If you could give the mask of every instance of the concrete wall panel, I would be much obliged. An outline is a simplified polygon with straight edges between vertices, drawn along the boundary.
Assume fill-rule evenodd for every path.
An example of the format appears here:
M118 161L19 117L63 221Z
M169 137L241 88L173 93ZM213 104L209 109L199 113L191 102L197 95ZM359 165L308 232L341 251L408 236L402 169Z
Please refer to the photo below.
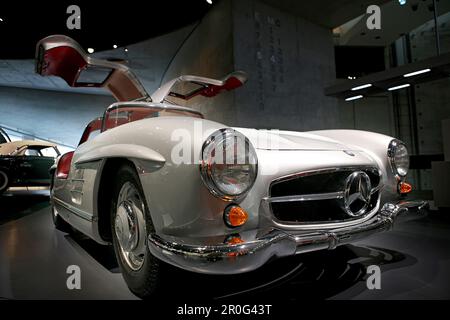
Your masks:
M238 124L260 128L274 128L296 130L308 130L339 127L337 99L325 97L323 93L323 87L335 80L334 52L331 31L294 16L253 0L244 1L233 1L233 9L234 59L236 69L246 70L250 75L250 80L245 88L236 92L236 106L238 114Z
M324 86L334 81L335 77L334 55L331 31L294 16L253 0L221 1L204 19L184 45L173 61L165 77L165 81L183 74L193 74L211 77L220 77L234 70L243 70L249 74L249 81L244 87L215 99L210 100L199 98L187 104L199 109L210 119L231 125L261 128L274 128L294 130L308 130L339 127L339 117L337 99L325 97L323 91Z

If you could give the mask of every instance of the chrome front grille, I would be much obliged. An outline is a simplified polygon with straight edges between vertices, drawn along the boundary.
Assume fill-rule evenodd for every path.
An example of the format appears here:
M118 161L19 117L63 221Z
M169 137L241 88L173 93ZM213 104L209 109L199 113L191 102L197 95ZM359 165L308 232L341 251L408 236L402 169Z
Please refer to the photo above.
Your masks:
M304 172L277 179L270 184L269 197L265 199L269 204L272 214L277 222L292 224L323 224L350 221L360 219L374 212L379 204L380 192L382 185L381 171L374 167L363 167L361 168L344 168L326 169ZM370 179L370 194L360 200L358 195L349 195L352 190L347 190L346 196L346 188L354 181L349 181L350 177L358 175ZM348 205L352 200L352 206L363 206L362 213ZM353 209L358 215L351 215Z

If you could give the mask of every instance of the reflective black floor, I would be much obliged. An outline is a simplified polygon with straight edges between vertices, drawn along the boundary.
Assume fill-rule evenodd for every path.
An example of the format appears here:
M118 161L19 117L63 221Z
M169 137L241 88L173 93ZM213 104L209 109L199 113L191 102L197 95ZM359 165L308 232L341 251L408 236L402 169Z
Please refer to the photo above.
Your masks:
M193 300L211 299L222 301L238 297L248 297L267 300L273 298L289 301L308 299L450 299L450 213L427 212L423 214L402 217L393 231L377 235L358 243L340 247L333 251L318 252L275 261L254 272L237 276L204 276L170 268L167 273L167 285L161 296ZM21 191L0 196L0 298L7 299L137 299L128 290L120 274L110 247L101 246L80 234L68 235L53 229L48 202L48 192L27 192ZM66 284L68 276L66 270L69 265L78 265L81 270L81 290L68 290ZM381 269L381 290L367 290L367 267L371 265L378 265Z

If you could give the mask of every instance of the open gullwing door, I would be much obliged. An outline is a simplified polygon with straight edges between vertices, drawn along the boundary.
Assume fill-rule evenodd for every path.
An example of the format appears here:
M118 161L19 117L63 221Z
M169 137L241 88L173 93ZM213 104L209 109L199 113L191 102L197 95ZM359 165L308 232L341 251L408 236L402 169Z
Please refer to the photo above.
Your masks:
M63 35L52 35L39 41L36 48L35 72L43 76L57 76L63 79L72 87L103 87L110 91L118 101L152 101L158 103L164 102L167 97L173 97L188 100L198 96L213 97L223 92L230 91L242 86L247 80L247 73L240 71L234 72L219 80L196 76L184 75L170 81L162 86L151 96L146 91L136 76L126 65L116 62L92 58L82 48L75 40ZM183 90L179 92L180 85Z
M189 100L197 96L210 97L214 97L220 93L233 90L238 88L245 84L248 78L247 74L242 71L236 71L219 80L196 76L188 75L184 75L167 82L151 95L152 101L160 103L169 97L173 97L185 100Z
M116 62L92 58L87 54L77 42L69 37L61 35L53 35L38 41L36 49L35 72L43 76L57 76L63 79L72 87L102 87L110 91L115 98L119 101L150 100L150 97L136 76L126 65Z

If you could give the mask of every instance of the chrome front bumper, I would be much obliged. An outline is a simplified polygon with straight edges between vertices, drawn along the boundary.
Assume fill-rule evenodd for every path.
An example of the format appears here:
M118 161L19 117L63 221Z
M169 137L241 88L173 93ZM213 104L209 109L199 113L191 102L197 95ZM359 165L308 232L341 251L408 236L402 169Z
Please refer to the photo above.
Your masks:
M286 231L273 228L262 235L257 236L252 240L237 244L197 245L187 244L184 240L174 239L165 239L154 234L150 235L148 240L151 253L158 258L177 267L194 272L210 274L236 274L251 271L260 267L272 258L277 258L319 250L334 249L338 246L359 240L375 233L391 229L395 219L400 213L412 210L422 210L428 203L421 201L412 202L387 203L374 218L359 225L327 231L302 232Z

